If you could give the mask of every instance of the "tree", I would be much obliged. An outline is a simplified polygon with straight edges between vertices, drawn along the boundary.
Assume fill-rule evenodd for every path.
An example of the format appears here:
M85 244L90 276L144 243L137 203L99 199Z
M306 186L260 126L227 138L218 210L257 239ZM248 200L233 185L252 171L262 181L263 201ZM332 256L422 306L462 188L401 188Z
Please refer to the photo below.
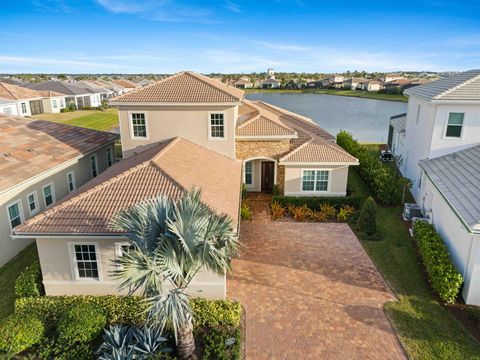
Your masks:
M370 237L371 237L377 233L376 224L376 203L372 197L368 197L365 201L362 208L358 221L357 228L358 226L358 231Z
M227 214L218 215L210 208L201 202L201 191L193 189L185 194L176 202L162 196L136 205L125 211L118 213L111 222L112 229L126 233L133 245L133 249L114 261L117 267L113 275L120 281L119 289L128 289L130 294L139 292L146 298L149 305L148 323L160 327L162 331L167 328L173 332L177 346L178 356L182 359L192 358L195 348L193 333L193 314L189 303L188 286L201 268L223 275L230 267L231 259L238 254L238 239L232 231L232 221Z

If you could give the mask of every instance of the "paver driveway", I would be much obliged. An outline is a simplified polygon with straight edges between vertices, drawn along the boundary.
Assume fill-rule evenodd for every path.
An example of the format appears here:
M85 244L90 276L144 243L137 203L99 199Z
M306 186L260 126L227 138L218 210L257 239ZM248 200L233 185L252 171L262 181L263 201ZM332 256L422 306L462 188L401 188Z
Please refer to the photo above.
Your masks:
M240 258L233 261L233 272L227 280L227 296L243 303L246 315L246 359L407 359L383 311L383 304L395 299L353 233L347 225L332 223L325 224L317 223L271 222L263 215L253 222L241 222L241 240L245 247Z

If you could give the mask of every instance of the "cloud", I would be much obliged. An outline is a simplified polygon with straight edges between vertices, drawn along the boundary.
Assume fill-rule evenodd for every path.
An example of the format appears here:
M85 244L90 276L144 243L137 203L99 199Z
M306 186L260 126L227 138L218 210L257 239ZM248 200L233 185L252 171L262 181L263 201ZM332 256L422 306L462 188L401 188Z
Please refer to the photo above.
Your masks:
M229 1L227 0L225 3L224 7L229 10L236 13L243 13L243 12L239 4L232 1Z
M72 9L66 4L64 0L32 0L32 6L43 12L48 12L48 13L52 12L59 13L71 13Z
M253 43L270 49L282 51L298 51L303 52L310 51L314 48L299 45L287 44L281 44L262 41L253 41Z

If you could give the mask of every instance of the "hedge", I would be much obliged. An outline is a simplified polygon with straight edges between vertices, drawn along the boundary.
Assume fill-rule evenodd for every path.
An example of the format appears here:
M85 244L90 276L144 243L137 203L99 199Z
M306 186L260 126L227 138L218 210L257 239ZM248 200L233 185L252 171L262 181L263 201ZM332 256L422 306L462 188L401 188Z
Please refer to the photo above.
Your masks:
M394 168L388 166L384 166L376 156L370 152L363 146L358 143L358 141L353 138L352 134L342 130L337 136L337 144L359 160L358 173L371 190L377 200L386 205L399 205L402 199L403 187L402 178Z
M44 325L40 319L33 314L23 313L21 314L12 314L0 324L0 352L5 352L9 354L16 354L21 352L40 342L44 336L45 330Z
M72 344L77 342L82 343L87 343L94 339L101 334L106 324L106 317L102 309L98 305L84 302L78 302L70 307L59 319L57 329L59 341L65 344Z
M346 205L355 207L357 209L361 208L362 202L362 196L353 195L352 196L338 197L305 197L283 196L273 196L272 201L278 203L284 207L288 207L288 205L298 206L302 206L306 204L308 208L314 211L320 210L320 205L326 204L334 206L341 207Z
M15 297L26 297L37 296L41 295L41 271L39 262L35 261L34 263L23 270L17 278L15 282Z
M430 282L433 288L438 294L442 301L448 304L454 303L457 297L463 282L463 277L456 269L450 258L449 253L442 239L435 229L432 225L424 222L415 222L413 226L414 235L414 239L417 246L424 265L430 278Z
M37 315L38 317L47 321L58 321L68 308L74 304L82 302L97 305L104 311L108 324L121 324L142 325L146 319L146 304L142 298L133 296L121 296L107 295L105 296L48 296L19 298L15 302L15 313L29 313ZM204 326L208 327L219 326L232 326L237 327L240 325L241 309L241 305L237 302L225 300L209 300L197 298L191 300L191 305L195 315L194 321L196 326Z

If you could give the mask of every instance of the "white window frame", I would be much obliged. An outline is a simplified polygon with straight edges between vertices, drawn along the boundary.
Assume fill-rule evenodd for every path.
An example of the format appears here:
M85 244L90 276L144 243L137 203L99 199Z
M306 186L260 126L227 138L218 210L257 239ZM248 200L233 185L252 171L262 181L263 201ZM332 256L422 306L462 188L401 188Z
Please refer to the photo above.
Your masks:
M113 150L111 146L108 146L106 149L106 161L107 167L111 167L114 163L114 161ZM110 158L110 165L109 162L109 156Z
M22 204L21 199L17 199L17 200L10 203L6 206L7 217L10 230L13 230L14 228L11 223L12 223L12 218L11 220L10 215L9 208L15 205L19 206L18 207L19 216L20 220L20 224L16 226L18 226L21 225L24 221L25 220L23 212Z
M54 185L53 182L47 184L42 187L42 195L45 207L48 208L54 205L56 201ZM52 204L48 205L47 206L46 199L44 189L50 186L51 188Z
M223 141L227 140L227 123L226 119L227 119L225 111L209 111L208 114L208 139L210 140L219 141ZM214 114L222 114L223 116L223 137L212 137L212 132L211 115L213 115Z
M65 108L65 100L64 98L60 98L60 108Z
M52 99L52 109L56 109L58 108L58 104L56 99Z
M72 242L68 242L68 248L69 256L71 260L71 265L72 279L79 282L96 282L103 281L103 277L101 261L99 249L99 244L100 243L96 242L70 241ZM79 274L77 259L76 258L75 245L95 245L96 263L97 261L98 278L88 278L80 277Z
M244 172L243 181L245 185L249 186L253 186L254 184L254 165L253 160L249 160L244 162ZM247 176L246 167L247 163L250 163L251 165L251 173L250 171L251 177L251 183L247 183L246 180L246 174Z
M148 140L149 138L148 120L147 116L147 112L141 111L132 111L128 113L129 120L130 138L136 140ZM139 136L134 136L133 125L133 114L142 114L144 115L145 123L146 136L145 137Z
M4 107L2 111L4 115L13 115L13 109L10 105L10 107Z
M457 139L462 139L464 135L464 129L465 125L466 113L465 112L457 111L450 111L452 112L448 112L445 126L443 139L452 139L454 140ZM451 126L459 126L457 125L449 125L450 114L452 114L453 113L459 113L463 114L460 136L456 137L457 136L449 136L447 135L448 127Z
M30 216L32 216L39 212L40 208L39 207L38 196L37 191L34 191L30 193L26 196L28 211L29 209ZM30 209L30 205L29 198L31 196L33 196L35 205L35 209L33 210Z
M98 176L99 174L98 163L97 154L95 153L96 154L91 154L89 157L89 165L92 178L94 178ZM94 170L92 166L92 158L94 158L95 166L95 170L96 174L94 176Z
M70 193L76 190L76 184L75 173L73 169L72 171L68 172L66 176L67 178L67 185L69 193ZM69 176L70 174L72 178L72 182L73 188L71 191L70 186Z
M28 112L27 106L26 102L22 102L21 104L22 114L27 114Z
M115 244L115 258L118 259L123 255L123 252L122 247L126 246L130 246L129 247L133 245L132 242L119 242ZM123 267L117 264L116 263L116 268L118 269L122 269Z
M314 169L304 168L306 169L301 169L300 178L300 192L303 193L329 193L331 190L331 179L332 169L320 169L316 168ZM303 184L304 172L306 171L315 171L314 190L303 190ZM318 171L324 171L328 173L327 188L326 190L316 190L317 174Z

